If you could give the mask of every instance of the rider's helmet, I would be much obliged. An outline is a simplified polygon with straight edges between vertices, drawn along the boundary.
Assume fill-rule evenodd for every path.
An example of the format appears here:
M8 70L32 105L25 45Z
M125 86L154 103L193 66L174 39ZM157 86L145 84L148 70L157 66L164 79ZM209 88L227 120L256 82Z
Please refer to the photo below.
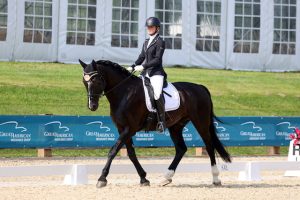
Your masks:
M160 27L160 20L156 17L149 17L146 21L145 25L146 27L153 26Z

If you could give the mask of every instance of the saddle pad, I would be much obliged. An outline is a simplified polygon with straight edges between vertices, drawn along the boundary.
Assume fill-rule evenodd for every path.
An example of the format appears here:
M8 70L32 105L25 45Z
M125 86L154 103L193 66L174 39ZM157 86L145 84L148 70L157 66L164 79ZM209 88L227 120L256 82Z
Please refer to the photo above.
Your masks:
M173 84L168 82L168 83L167 87L163 88L163 92L164 91L170 95L171 95L171 97L165 94L164 93L165 103L165 111L172 111L178 109L180 105L180 97L178 91ZM156 112L156 109L154 109L154 106L152 106L147 88L145 85L143 76L142 79L144 89L144 93L145 95L146 105L147 109L151 112Z

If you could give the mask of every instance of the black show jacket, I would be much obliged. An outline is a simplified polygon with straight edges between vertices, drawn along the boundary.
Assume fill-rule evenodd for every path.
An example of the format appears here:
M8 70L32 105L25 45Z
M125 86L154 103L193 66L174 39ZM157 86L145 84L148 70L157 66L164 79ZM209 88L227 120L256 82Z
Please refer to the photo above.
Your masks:
M165 42L158 34L152 41L149 47L147 48L149 40L150 39L146 39L143 46L142 50L138 58L135 63L137 65L143 65L144 69L141 74L142 75L146 75L146 73L148 73L150 77L154 75L161 75L165 77L167 76L163 68L162 63L162 58L164 53L165 47Z

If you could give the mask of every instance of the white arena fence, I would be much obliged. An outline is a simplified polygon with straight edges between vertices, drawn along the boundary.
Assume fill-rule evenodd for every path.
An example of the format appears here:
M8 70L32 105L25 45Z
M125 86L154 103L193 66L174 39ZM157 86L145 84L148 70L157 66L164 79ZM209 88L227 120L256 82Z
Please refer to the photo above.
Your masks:
M64 176L64 184L69 185L88 184L88 175L93 174L100 174L100 173L104 165L92 165L70 164L68 165L58 165L36 166L18 166L0 167L0 177L14 177L37 176L47 176L60 175ZM285 176L300 176L300 162L276 161L250 161L248 162L238 162L227 164L228 163L218 164L218 167L221 172L239 172L238 180L245 181L259 181L263 179L261 175L261 171L286 171ZM211 173L211 166L207 163L181 163L177 169L177 173L198 173L202 172ZM119 164L117 165L112 165L111 168L110 173L115 174L131 174L136 173L136 170L132 164ZM168 168L168 164L144 164L143 166L147 173L163 173Z

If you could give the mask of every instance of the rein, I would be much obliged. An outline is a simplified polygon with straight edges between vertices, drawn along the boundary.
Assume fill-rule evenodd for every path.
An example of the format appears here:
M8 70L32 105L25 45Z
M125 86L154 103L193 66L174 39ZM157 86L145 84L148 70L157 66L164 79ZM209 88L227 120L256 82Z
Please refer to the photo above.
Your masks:
M120 82L108 91L107 92L103 92L102 96L106 96L107 94L111 92L119 86L126 81L131 77L133 76L131 75L133 75L135 71L133 70L128 77L127 77Z

